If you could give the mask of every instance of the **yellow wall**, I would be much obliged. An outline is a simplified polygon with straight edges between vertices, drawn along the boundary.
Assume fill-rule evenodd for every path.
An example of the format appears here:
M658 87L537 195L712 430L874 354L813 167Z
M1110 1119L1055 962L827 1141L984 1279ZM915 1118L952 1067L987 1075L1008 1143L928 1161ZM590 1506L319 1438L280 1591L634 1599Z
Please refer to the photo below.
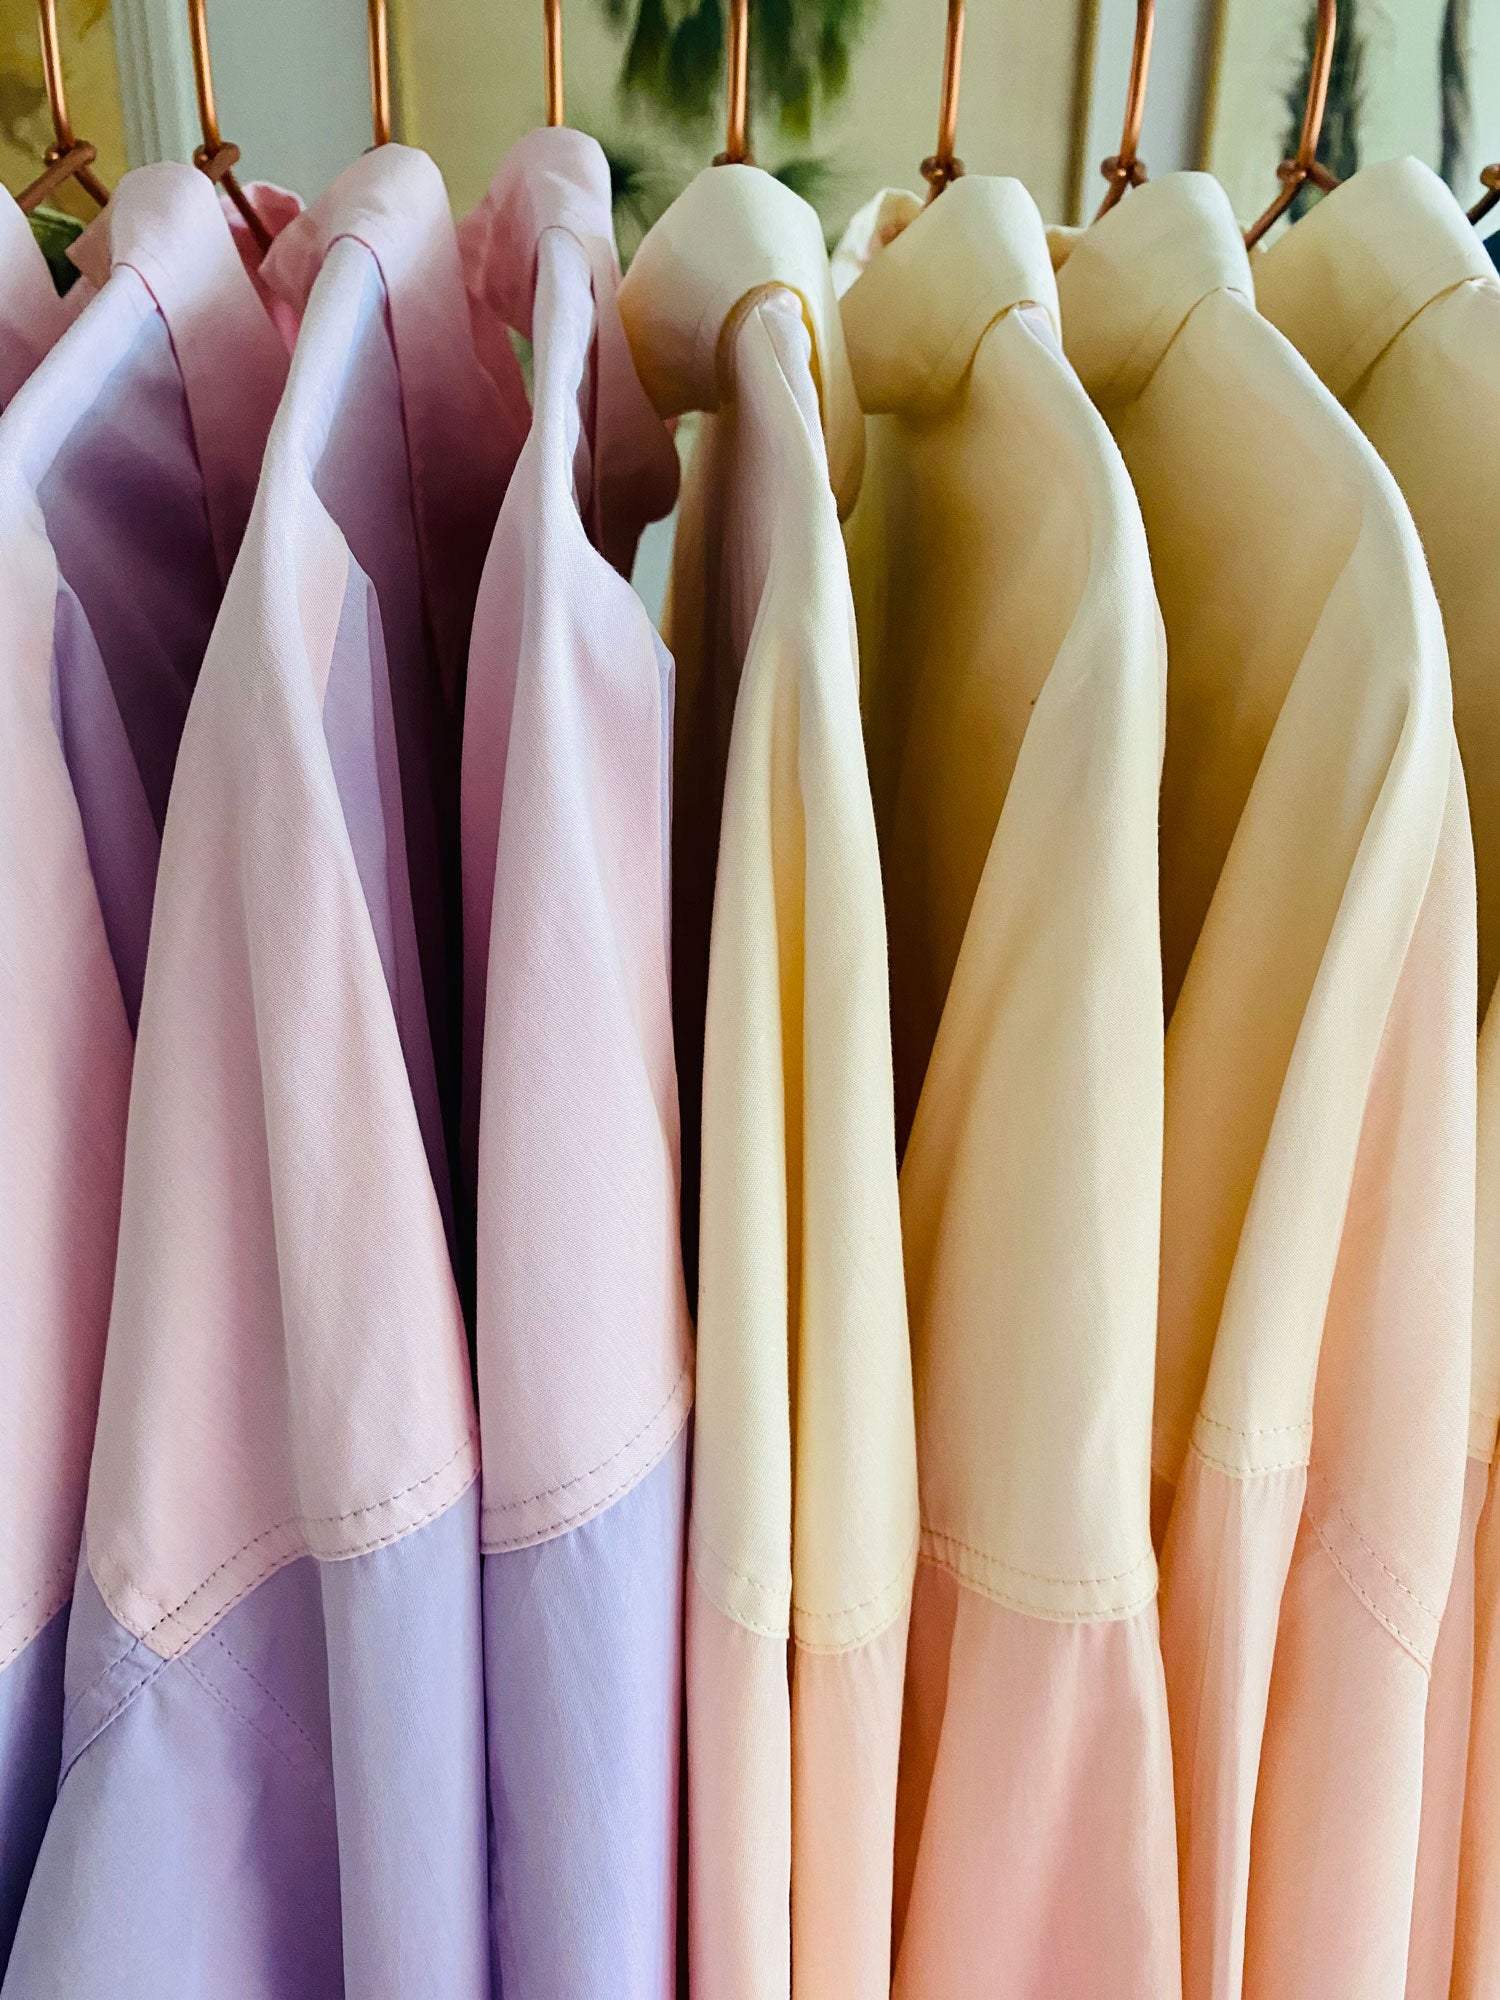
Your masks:
M1312 0L1222 0L1207 128L1206 166L1221 178L1239 213L1249 218L1266 206L1277 192L1276 167L1289 132L1285 93L1299 73L1302 29ZM1440 165L1441 131L1438 54L1445 0L1358 0L1358 25L1364 48L1359 126L1362 164L1410 153L1436 168ZM1478 166L1500 157L1500 6L1493 0L1470 0L1471 157L1458 192L1465 201L1479 196Z
M543 116L541 0L510 0L502 7L471 0L393 0L395 58L403 137L431 152L443 170L457 209L475 201L510 143ZM1049 219L1066 215L1074 153L1083 0L988 0L969 8L958 150L972 171L1016 173L1028 183ZM847 93L803 141L765 130L756 134L756 154L767 166L811 153L828 160L832 179L818 206L831 233L873 192L887 184L919 185L918 165L935 143L946 0L870 0L870 24L854 50ZM607 145L649 154L654 168L650 207L658 210L722 142L714 129L683 135L640 106L623 103L616 86L624 39L599 0L563 0L568 121L596 133ZM632 231L622 217L622 236L628 248Z
M59 22L68 105L75 132L98 147L100 176L111 186L125 170L125 145L118 73L108 0L59 0ZM53 137L42 77L35 0L0 0L0 177L12 192L18 192L39 173L42 153ZM74 185L54 196L54 204L86 217L93 213L92 203Z

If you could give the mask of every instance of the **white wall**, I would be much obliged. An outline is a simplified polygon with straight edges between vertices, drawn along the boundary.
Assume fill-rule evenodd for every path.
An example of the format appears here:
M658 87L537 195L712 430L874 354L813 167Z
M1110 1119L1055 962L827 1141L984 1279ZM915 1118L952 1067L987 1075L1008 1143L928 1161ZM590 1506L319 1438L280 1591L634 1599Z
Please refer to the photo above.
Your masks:
M1152 175L1199 166L1201 159L1203 97L1216 0L1157 0L1140 157ZM1085 220L1093 214L1106 186L1098 171L1100 162L1119 150L1137 11L1135 0L1097 0L1093 77L1090 98L1083 209Z
M208 13L214 83L222 134L242 149L242 178L279 181L311 199L371 142L366 0L209 0ZM133 164L161 157L188 159L199 138L185 0L114 0L113 10L126 112L127 142Z

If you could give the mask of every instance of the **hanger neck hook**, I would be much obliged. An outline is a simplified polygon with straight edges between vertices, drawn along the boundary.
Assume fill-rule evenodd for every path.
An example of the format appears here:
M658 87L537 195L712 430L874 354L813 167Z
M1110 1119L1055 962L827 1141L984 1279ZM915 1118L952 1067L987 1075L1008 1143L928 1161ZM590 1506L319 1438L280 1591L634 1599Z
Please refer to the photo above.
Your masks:
M921 163L920 171L928 186L929 202L965 172L964 162L955 153L961 83L965 9L964 0L948 0L938 137L935 152Z
M28 215L68 180L75 178L98 206L107 204L110 191L92 170L97 149L76 137L68 110L55 0L38 0L38 22L43 71L54 138L44 153L44 171L18 196L18 204Z
M561 0L543 0L546 125L559 128L565 124L563 54Z
M1500 162L1482 168L1480 175L1480 180L1485 192L1468 211L1468 220L1476 225L1487 217L1500 202Z
M1282 162L1276 170L1282 187L1272 204L1245 231L1246 248L1253 248L1294 201L1301 188L1309 182L1326 192L1338 187L1338 178L1317 159L1317 148L1324 117L1334 55L1337 26L1337 0L1318 0L1316 30L1305 106L1295 157Z
M188 0L189 31L202 142L195 150L192 163L214 184L223 188L250 231L262 254L270 247L271 235L232 172L240 157L239 147L223 139L219 123L213 82L208 32L206 0Z
M387 0L368 0L368 38L373 143L376 148L390 143L392 137L391 78L389 39L389 17Z
M1118 153L1101 162L1101 172L1109 183L1095 220L1118 203L1127 189L1141 185L1147 178L1146 167L1138 152L1143 122L1154 26L1155 0L1137 0L1135 31L1121 144Z
M753 163L749 132L748 82L749 34L749 0L728 0L727 78L726 138L724 151L715 158L714 165Z

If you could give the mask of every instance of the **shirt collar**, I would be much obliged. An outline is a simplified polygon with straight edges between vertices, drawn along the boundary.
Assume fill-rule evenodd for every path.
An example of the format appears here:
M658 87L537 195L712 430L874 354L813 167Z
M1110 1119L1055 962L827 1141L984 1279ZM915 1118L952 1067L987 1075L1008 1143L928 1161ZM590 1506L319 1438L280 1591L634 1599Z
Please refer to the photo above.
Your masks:
M225 578L234 562L256 491L265 444L286 377L288 354L242 261L219 193L198 169L171 161L139 167L122 178L108 203L73 245L70 254L86 280L103 291L113 270L130 268L147 288L169 331L192 423L215 548Z
M426 153L389 143L363 154L277 236L261 270L266 285L301 313L335 242L357 240L376 262L384 289L401 396L422 576L445 688L455 695L467 653L473 601L499 506L524 433L524 397L508 401L502 384L485 369L476 350L456 231L440 171Z
M1333 191L1255 261L1255 287L1259 308L1300 351L1336 398L1344 398L1397 334L1433 300L1457 286L1477 279L1494 284L1496 275L1482 242L1448 188L1428 167L1411 157L1369 166Z
M812 346L812 369L828 453L830 480L842 515L857 495L863 468L863 422L852 379L821 226L815 211L793 191L756 166L733 164L708 168L695 179L647 234L620 286L620 308L641 380L661 416L718 409L724 390L720 351L725 328L747 297L772 285L797 294Z
M1141 186L1083 232L1052 231L1066 352L1093 399L1104 408L1138 397L1192 310L1209 294L1228 290L1253 305L1254 293L1248 257L1227 195L1213 177L1197 172L1168 174Z
M1017 180L964 175L924 208L915 196L888 190L855 215L836 260L841 275L853 274L842 301L843 324L860 403L869 412L937 404L950 397L970 367L985 331L1010 308L1029 304L1041 308L1060 337L1057 289L1044 226L1033 199Z
M545 231L558 228L576 240L590 269L594 312L595 395L588 443L592 478L585 511L595 543L626 574L642 524L668 513L677 494L678 461L672 438L640 385L622 325L618 302L620 272L614 237L608 161L595 139L562 126L533 130L512 147L481 203L458 228L470 296L477 300L476 323L482 325L491 317L531 337L538 247Z

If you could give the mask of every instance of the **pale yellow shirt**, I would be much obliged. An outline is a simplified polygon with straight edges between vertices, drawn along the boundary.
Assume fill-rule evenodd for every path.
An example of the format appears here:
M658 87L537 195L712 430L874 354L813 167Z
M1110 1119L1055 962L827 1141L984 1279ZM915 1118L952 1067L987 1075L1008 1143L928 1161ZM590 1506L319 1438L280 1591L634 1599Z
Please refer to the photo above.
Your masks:
M863 706L887 890L899 1122L911 1128L900 1180L917 1397L923 1557L913 1612L898 1845L896 1994L962 1996L1045 1990L1161 1999L1176 1987L1178 1920L1169 1736L1156 1622L1149 1484L1160 1194L1163 1036L1157 909L1157 811L1164 722L1165 650L1140 511L1118 450L1060 349L1056 284L1040 214L1019 182L967 176L929 205L892 191L857 216L837 258L846 341L868 425L866 477L846 531L859 627Z
M1428 1677L1458 1540L1467 1438L1473 1239L1474 875L1441 623L1414 526L1389 473L1306 364L1254 308L1249 263L1227 198L1206 175L1172 175L1146 185L1057 253L1065 346L1118 441L1140 497L1168 639L1168 716L1161 831L1163 961L1169 1014L1155 1468L1172 1515L1163 1556L1162 1611L1177 1786L1187 1994L1291 2000L1338 1991L1397 2000L1406 1982Z
M792 1990L813 2000L874 2000L888 1991L893 1821L905 1635L917 1540L915 1442L894 1143L885 930L878 851L860 728L854 622L838 510L857 490L864 444L818 219L805 203L757 168L727 165L702 174L647 237L621 288L620 306L641 377L661 413L707 411L684 482L666 632L677 661L674 940L680 1063L702 1046L701 1232L687 1651L690 1971L700 2000L774 2000Z
M1336 190L1255 264L1260 309L1293 341L1381 453L1413 511L1442 610L1452 666L1455 718L1473 822L1478 889L1479 999L1485 1023L1479 1046L1479 1195L1469 1482L1459 1568L1444 1620L1429 1716L1419 1913L1409 1985L1413 1995L1447 1991L1454 1954L1459 1854L1475 1660L1474 1551L1487 1486L1491 1516L1500 1515L1491 1472L1500 1417L1500 1010L1492 1001L1500 955L1500 473L1500 284L1489 256L1448 188L1424 164L1407 158L1373 165ZM1484 1768L1500 1746L1500 1657L1477 1692L1456 1994L1483 1992L1482 1961L1500 1962L1500 1888L1491 1844L1500 1830L1500 1773ZM1481 1628L1478 1651L1485 1655L1495 1641Z

